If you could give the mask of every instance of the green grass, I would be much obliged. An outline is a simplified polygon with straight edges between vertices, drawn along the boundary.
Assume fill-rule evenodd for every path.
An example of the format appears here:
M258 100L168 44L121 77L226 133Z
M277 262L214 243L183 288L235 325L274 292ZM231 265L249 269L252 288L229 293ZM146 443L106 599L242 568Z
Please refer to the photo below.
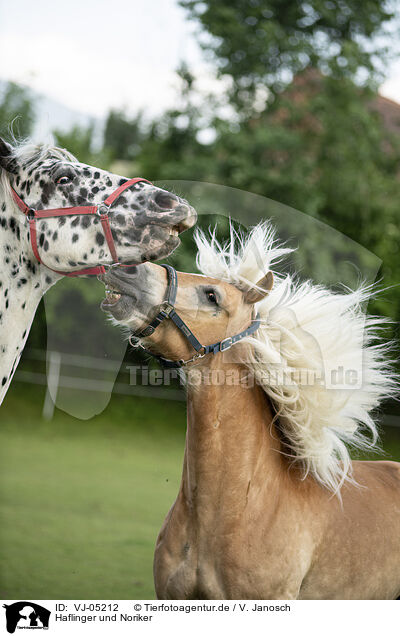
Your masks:
M48 599L105 599L154 598L152 567L155 540L165 515L175 499L180 481L185 431L185 404L144 398L114 396L106 410L100 415L88 421L77 420L59 411L51 422L43 422L41 415L44 393L42 389L14 384L1 409L0 442L0 597L4 599L17 598ZM383 436L383 444L388 456L400 460L400 430L387 428Z
M2 407L0 437L0 598L15 598L84 598L103 599L154 598L152 564L155 540L165 515L175 499L179 486L184 445L185 413L183 404L146 399L114 397L106 411L89 422L83 422L57 411L52 422L44 422L41 418L43 390L14 385Z

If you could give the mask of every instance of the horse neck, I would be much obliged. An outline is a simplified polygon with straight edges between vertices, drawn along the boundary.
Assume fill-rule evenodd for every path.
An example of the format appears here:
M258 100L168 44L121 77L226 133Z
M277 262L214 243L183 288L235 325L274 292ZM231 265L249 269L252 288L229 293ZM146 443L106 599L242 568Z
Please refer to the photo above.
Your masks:
M41 276L40 268L34 259L30 244L28 225L21 213L0 188L0 253L2 257L0 273L0 405L4 398L11 381L29 333L30 327L40 299L44 292L55 282L56 278L50 274Z
M213 383L213 379L244 377L247 372L241 365L224 361L224 355L208 356L207 362L202 365L203 378L209 378L210 382L204 381L199 385L188 386L187 406L188 416L185 455L182 483L182 492L192 511L196 510L203 519L214 510L219 510L223 502L233 514L240 514L246 505L250 487L263 489L274 489L274 485L280 480L284 470L281 443L275 430L270 404L264 391L258 385L248 388L228 381L219 385Z

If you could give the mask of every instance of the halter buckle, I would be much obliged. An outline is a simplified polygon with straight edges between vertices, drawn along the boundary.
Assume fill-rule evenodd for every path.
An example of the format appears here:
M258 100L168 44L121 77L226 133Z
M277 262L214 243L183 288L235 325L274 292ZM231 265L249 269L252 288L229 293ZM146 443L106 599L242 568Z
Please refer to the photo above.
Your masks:
M34 220L35 218L35 212L36 212L34 208L29 208L26 213L26 218L27 216L28 221Z
M226 351L226 350L230 349L233 343L232 341L232 337L227 337L220 342L220 346L219 348L220 352Z
M147 337L153 334L155 330L155 327L151 325L149 325L143 329L140 333L141 333L141 337Z
M174 309L174 306L167 301L164 301L160 306L160 313L162 313L166 316L168 317Z
M103 216L108 215L110 207L110 206L102 202L96 206L96 213L94 213L98 216ZM101 211L104 210L103 212Z

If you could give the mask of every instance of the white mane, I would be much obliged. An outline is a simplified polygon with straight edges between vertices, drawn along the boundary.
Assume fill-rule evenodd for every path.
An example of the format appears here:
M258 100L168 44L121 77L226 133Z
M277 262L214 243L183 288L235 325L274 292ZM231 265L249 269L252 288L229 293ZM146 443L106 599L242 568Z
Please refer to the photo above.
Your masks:
M14 141L12 156L17 159L20 163L31 166L35 166L49 159L63 160L76 162L77 160L68 150L47 144L36 144L28 142L20 142Z
M274 285L269 295L256 306L263 323L255 335L246 339L252 346L252 352L245 361L273 403L289 455L302 466L305 475L310 474L331 491L338 493L345 480L352 481L352 469L347 445L356 448L372 448L376 446L378 435L376 425L371 417L371 412L382 400L395 395L398 384L387 358L390 345L379 340L379 333L386 319L377 317L366 316L361 305L372 296L372 286L362 286L346 293L336 293L320 285L314 285L311 281L299 282L289 275L282 277L275 270L276 264L292 250L276 244L273 229L269 223L257 225L245 239L231 228L230 242L220 245L213 232L209 239L199 230L195 237L198 250L197 265L203 274L241 286L254 286L271 268L274 273ZM348 383L332 381L340 375L340 369L348 373Z

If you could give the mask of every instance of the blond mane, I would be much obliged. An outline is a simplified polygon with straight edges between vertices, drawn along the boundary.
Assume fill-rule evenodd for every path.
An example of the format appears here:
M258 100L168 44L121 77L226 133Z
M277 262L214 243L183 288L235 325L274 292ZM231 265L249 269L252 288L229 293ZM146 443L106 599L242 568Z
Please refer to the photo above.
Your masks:
M195 237L198 250L197 263L199 270L205 275L224 280L240 287L253 286L271 269L274 273L274 285L269 295L256 306L263 324L254 336L246 339L252 346L244 361L252 371L275 407L280 430L286 443L287 454L302 467L304 476L310 474L324 486L337 494L345 480L352 481L352 467L348 447L360 449L377 447L378 431L370 413L385 399L394 396L399 385L389 362L390 344L381 340L381 331L387 319L366 315L363 306L376 290L372 286L362 285L353 291L338 293L308 280L300 282L290 275L281 276L275 266L292 250L277 243L274 236L274 230L268 222L255 227L245 238L231 227L230 240L222 245L216 240L215 231L208 237L201 231L197 231Z

